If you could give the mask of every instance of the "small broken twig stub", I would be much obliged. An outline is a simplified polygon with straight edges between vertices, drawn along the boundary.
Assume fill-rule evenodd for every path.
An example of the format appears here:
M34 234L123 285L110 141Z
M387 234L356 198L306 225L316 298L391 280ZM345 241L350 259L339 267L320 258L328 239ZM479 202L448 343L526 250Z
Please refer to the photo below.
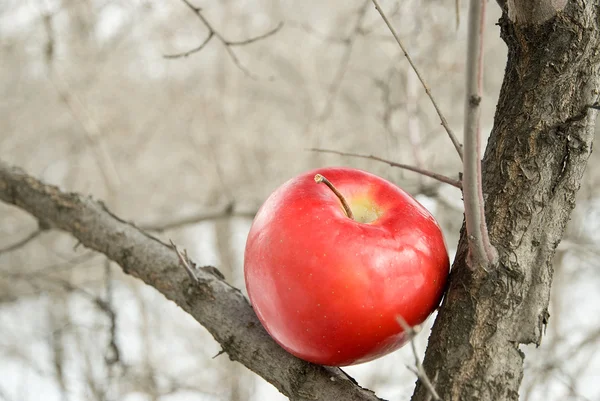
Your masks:
M182 254L172 240L170 240L170 244L175 251L181 264L192 281L196 283L199 281L194 272L193 262L189 260L186 249Z

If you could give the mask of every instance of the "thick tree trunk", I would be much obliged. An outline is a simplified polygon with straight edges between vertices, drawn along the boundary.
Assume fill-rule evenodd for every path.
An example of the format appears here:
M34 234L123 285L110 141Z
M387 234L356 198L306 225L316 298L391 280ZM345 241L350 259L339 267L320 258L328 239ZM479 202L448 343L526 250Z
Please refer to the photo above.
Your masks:
M547 310L553 273L552 259L574 205L576 195L592 148L596 111L587 107L598 99L600 59L600 7L597 1L573 0L553 18L542 24L523 24L511 21L506 14L500 19L501 35L508 47L508 59L494 124L483 163L486 216L492 242L499 250L500 264L488 272L467 266L467 238L463 229L452 273L448 291L431 334L424 364L430 378L434 378L436 388L443 400L517 400L523 372L523 354L519 349L520 344L539 344L549 315ZM430 395L419 382L412 400L426 400Z

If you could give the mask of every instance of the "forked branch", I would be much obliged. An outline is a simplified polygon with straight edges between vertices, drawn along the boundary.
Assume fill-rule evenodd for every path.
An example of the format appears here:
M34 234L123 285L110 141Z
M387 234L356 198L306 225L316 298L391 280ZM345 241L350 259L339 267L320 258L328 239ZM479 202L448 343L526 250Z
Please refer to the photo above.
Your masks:
M225 39L212 25L202 13L201 8L195 6L187 0L181 0L197 17L207 29L208 33L205 39L197 46L184 52L164 55L164 57L170 59L187 57L202 50L214 38L215 38L224 45L225 49L236 66L246 75L252 78L257 78L247 68L242 65L237 55L232 49L231 47L247 45L267 38L278 32L284 24L281 22L274 28L262 34L246 39L237 41Z

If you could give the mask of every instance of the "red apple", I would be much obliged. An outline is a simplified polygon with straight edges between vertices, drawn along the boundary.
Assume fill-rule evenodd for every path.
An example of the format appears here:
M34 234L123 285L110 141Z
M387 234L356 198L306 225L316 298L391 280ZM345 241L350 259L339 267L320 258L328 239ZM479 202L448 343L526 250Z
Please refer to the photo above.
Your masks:
M260 208L251 227L246 245L244 266L247 291L257 316L274 340L295 356L314 363L333 366L342 366L366 362L396 350L408 341L407 336L397 320L399 315L411 326L421 323L435 310L443 294L449 270L448 254L440 228L429 212L412 197L392 183L366 172L348 168L323 168L308 172L290 180L277 189ZM315 175L325 176L326 182L316 182ZM344 198L352 213L346 212L343 204Z

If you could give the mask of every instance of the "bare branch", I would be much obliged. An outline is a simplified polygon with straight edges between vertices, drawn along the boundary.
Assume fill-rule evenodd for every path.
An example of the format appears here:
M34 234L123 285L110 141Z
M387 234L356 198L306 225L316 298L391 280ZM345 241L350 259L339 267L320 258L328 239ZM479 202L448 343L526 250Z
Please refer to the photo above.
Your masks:
M481 154L481 129L480 124L483 72L483 35L485 19L485 1L479 0L470 0L468 23L468 38L466 84L464 147L465 153L463 171L463 193L465 208L465 216L467 233L469 240L469 255L472 264L483 267L486 271L488 266L493 265L497 257L497 253L490 243L485 217L482 187Z
M30 176L19 169L0 163L0 200L19 207L47 223L51 227L69 232L84 245L103 254L120 265L125 273L135 276L156 289L191 315L214 336L232 360L238 361L266 379L285 395L294 400L307 400L314 399L358 401L362 400L379 401L373 393L359 386L345 375L340 369L315 365L296 358L285 351L271 339L258 320L247 300L239 290L229 285L209 269L201 267L194 270L199 283L194 285L180 267L178 257L169 246L114 215L101 203L74 193L65 193Z
M377 35L373 35L373 32L380 28L380 20L375 20L370 24L362 28L360 32L364 35L367 35L371 37L379 37L383 39L389 40L390 39L388 35L383 36ZM402 12L401 6L401 2L395 1L392 6L393 8L385 13L388 19L394 17Z
M226 206L213 211L204 211L188 216L162 223L157 223L141 224L140 228L149 231L162 232L200 223L204 221L218 220L219 219L236 217L249 219L253 219L257 211L255 210L240 211L236 210L233 203L226 204Z
M223 42L225 45L232 46L241 46L251 44L258 41L265 39L273 35L279 31L283 26L283 22L280 22L276 27L262 34L257 35L257 36L242 40L237 41L227 40Z
M385 163L393 167L396 167L415 172L453 186L459 189L462 189L462 183L458 180L453 179L449 177L423 169L414 166L398 163L375 156L371 155L364 155L353 153L317 148L309 148L310 151L335 154L345 156L368 159Z
M415 369L409 368L412 372L416 374L418 378L423 384L427 389L435 401L442 401L435 388L424 369L421 361L418 355L414 338L420 331L422 327L418 325L414 327L411 327L402 316L398 315L396 318L398 322L402 327L404 331L408 335L410 339L410 343L413 355L415 362Z
M185 52L180 53L168 54L163 55L163 57L167 59L184 58L189 56L202 50L210 41L214 36L214 32L210 31L208 35L201 44Z
M104 263L105 271L105 290L106 288L105 300L106 310L103 309L108 318L110 323L109 330L109 340L107 346L105 357L105 360L111 371L109 374L109 379L112 380L113 370L114 366L121 362L121 352L117 340L117 314L116 309L113 303L114 299L113 300L114 291L112 282L111 265L110 260L106 259Z
M41 228L39 228L34 231L24 238L13 244L9 245L4 248L0 248L0 254L7 253L15 250L26 245L27 244L38 237L44 230Z
M242 65L238 57L230 47L239 46L250 44L267 38L278 32L283 26L283 22L281 22L274 28L264 33L247 39L235 41L236 40L227 40L215 29L202 13L201 8L195 6L187 0L181 0L197 17L208 30L208 35L202 42L200 45L185 52L164 55L164 58L171 59L187 57L202 50L213 38L216 38L224 45L225 49L236 66L247 76L254 79L259 78L249 71L246 67Z
M463 153L462 146L448 124L447 121L434 98L429 87L426 83L403 44L397 33L391 24L383 10L381 8L377 0L371 0L379 13L406 57L411 67L416 74L424 88L426 93L430 99L441 121L441 122L461 159L463 158Z

